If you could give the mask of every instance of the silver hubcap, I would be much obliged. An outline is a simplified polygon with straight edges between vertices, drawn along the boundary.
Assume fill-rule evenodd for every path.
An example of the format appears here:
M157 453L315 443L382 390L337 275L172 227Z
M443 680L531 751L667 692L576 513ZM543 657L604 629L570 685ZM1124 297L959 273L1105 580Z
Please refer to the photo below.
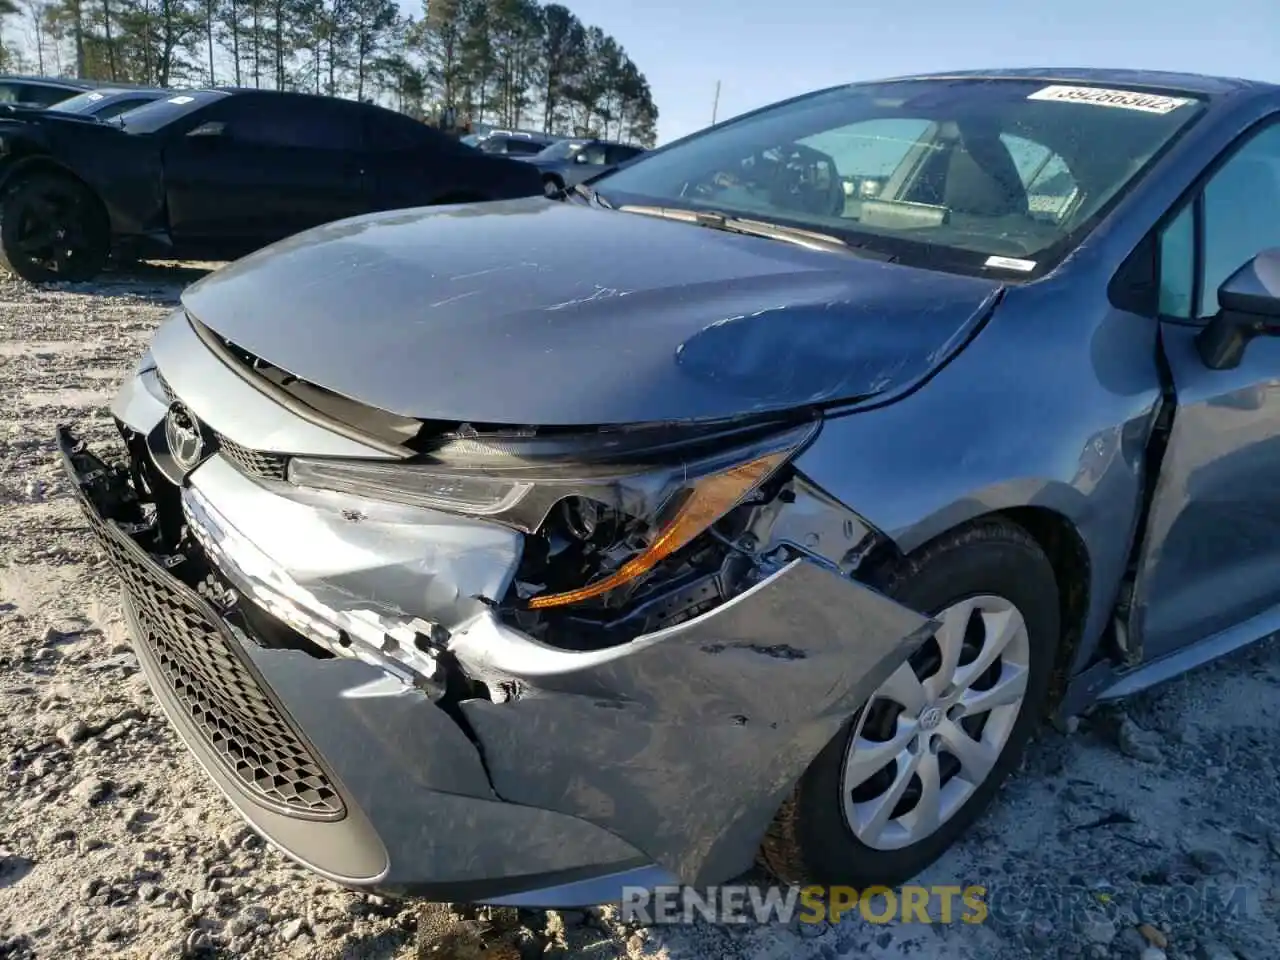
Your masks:
M873 695L859 719L845 759L841 785L846 822L860 842L880 850L899 849L921 841L956 814L990 772L1005 745L1022 708L1028 677L1030 648L1025 619L1013 604L998 596L984 595L965 599L938 614L940 629L911 661L901 666Z

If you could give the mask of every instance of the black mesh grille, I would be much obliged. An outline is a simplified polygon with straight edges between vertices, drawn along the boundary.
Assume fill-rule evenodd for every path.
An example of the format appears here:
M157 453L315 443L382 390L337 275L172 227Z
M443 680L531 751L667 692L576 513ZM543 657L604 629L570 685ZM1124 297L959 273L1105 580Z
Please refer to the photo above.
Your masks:
M288 458L278 454L254 450L238 444L221 434L213 431L218 451L241 472L248 476L263 480L284 481L287 475ZM172 404L178 398L161 373L157 369L157 379L168 403Z
M217 441L217 450L239 470L249 476L261 479L282 481L286 479L287 469L287 458L277 454L253 450L242 446L220 434L215 434Z
M81 503L115 571L123 582L127 600L139 625L138 641L144 645L193 724L226 768L257 802L290 816L319 820L337 820L345 816L345 807L324 770L259 680L226 626L202 598L159 567L136 543L86 503Z

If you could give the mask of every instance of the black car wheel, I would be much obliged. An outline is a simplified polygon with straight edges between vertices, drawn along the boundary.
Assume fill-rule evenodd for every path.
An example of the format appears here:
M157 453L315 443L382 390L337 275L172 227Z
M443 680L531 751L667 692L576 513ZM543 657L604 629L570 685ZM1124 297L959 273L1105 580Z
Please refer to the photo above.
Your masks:
M110 231L106 214L96 196L84 185L69 177L45 172L23 178L9 188L0 202L0 264L19 277L32 282L89 280L100 272L110 252Z
M544 193L548 197L556 199L565 188L563 183L558 177L552 176L546 176L543 180Z
M1059 640L1059 596L1053 568L1040 547L1020 526L1001 520L985 520L947 535L927 546L878 584L886 594L913 609L929 612L942 627L883 685L812 763L777 816L760 851L764 865L786 882L865 886L903 884L933 862L982 814L1011 770L1017 765L1044 706Z

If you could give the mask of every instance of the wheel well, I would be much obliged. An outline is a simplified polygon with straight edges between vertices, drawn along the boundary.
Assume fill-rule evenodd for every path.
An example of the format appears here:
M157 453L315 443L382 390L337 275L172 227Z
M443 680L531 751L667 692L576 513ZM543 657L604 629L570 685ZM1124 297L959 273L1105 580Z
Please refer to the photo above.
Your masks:
M1090 563L1087 549L1075 526L1063 515L1047 508L1028 506L1005 509L989 516L1005 517L1026 530L1046 554L1053 569L1059 590L1062 636L1054 678L1049 701L1054 704L1064 691L1072 661L1080 643L1089 606Z
M565 185L562 177L555 173L545 173L542 178L544 182L552 182L562 187Z
M101 198L90 185L68 168L50 158L43 156L33 156L20 160L6 171L0 186L0 194L4 193L14 186L32 176L49 175L60 177L78 184L93 198L103 219L103 223L110 229L109 214Z

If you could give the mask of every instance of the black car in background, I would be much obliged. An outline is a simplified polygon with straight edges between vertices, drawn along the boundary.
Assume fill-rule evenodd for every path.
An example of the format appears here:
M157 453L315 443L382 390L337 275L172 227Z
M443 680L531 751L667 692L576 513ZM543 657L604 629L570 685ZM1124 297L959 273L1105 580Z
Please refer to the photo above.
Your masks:
M59 113L71 113L106 120L156 100L182 94L178 91L153 88L104 87L97 89L85 91L53 105L49 108Z
M543 134L527 131L513 130L493 130L486 133L469 135L461 138L462 142L486 153L522 157L530 157L537 154L555 142L557 138Z
M96 84L90 81L56 78L3 75L0 78L0 104L10 104L23 107L42 108L64 101L80 93L94 88Z
M374 105L330 97L275 91L221 89L177 92L120 115L111 122L45 110L0 112L0 265L28 281L85 280L97 274L113 250L123 259L234 259L309 227L359 214L410 207L535 196L543 192L539 175L527 164L479 152L407 116Z
M645 152L642 148L621 143L594 138L576 138L558 141L526 160L539 169L545 193L552 196L589 178L598 175L615 166L633 159Z

